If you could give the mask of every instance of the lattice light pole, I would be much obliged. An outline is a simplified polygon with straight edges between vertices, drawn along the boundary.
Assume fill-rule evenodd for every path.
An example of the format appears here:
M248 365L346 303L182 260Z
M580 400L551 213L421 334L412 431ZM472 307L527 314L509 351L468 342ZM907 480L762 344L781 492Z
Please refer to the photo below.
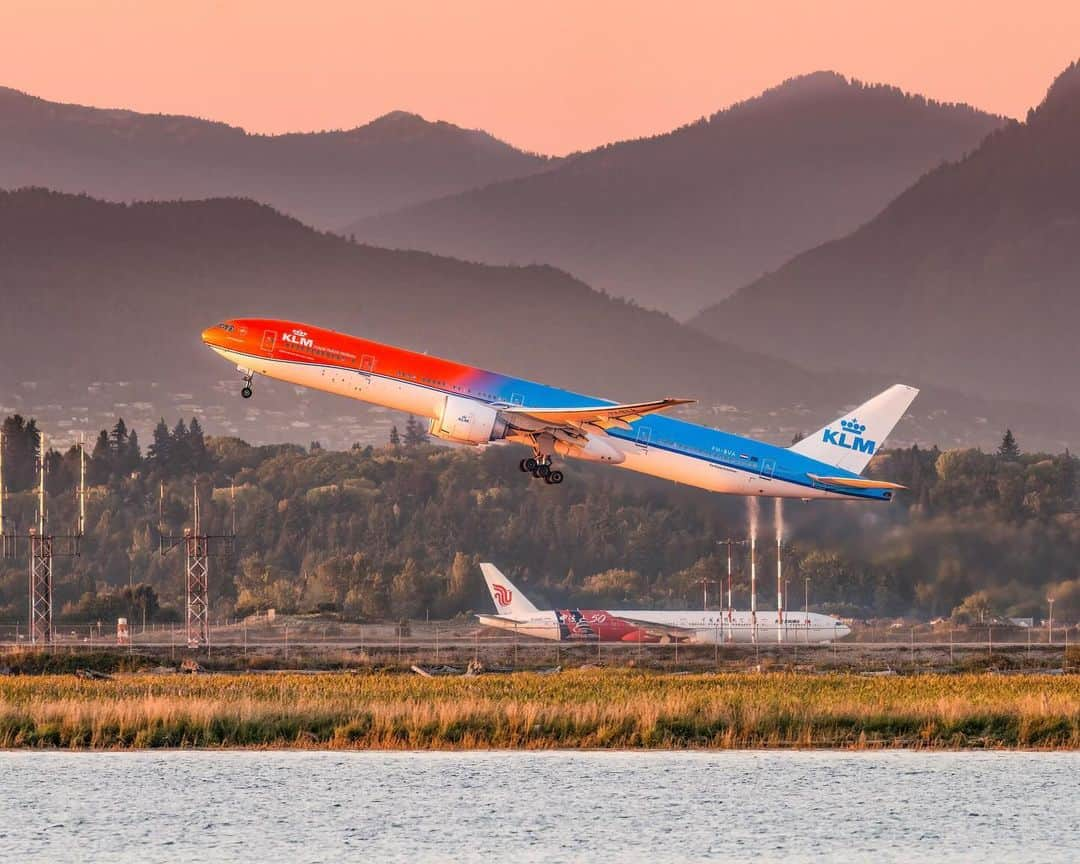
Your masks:
M39 438L37 515L35 525L24 535L4 530L2 544L4 557L13 557L17 550L17 541L22 535L30 542L29 569L29 633L31 645L50 645L54 639L53 616L53 561L55 557L80 557L85 524L85 451L81 441L79 446L80 464L77 525L74 533L66 535L52 535L48 529L48 516L45 486L47 470L47 452L44 433ZM3 502L5 491L2 467L3 440L0 436L0 528L4 525Z
M210 635L209 577L211 558L226 558L232 555L235 539L235 525L231 534L210 535L203 532L197 480L193 485L193 528L185 528L181 536L164 534L164 523L161 517L159 550L162 557L177 546L183 544L185 549L186 583L186 639L189 648L210 647ZM164 496L162 487L161 500Z

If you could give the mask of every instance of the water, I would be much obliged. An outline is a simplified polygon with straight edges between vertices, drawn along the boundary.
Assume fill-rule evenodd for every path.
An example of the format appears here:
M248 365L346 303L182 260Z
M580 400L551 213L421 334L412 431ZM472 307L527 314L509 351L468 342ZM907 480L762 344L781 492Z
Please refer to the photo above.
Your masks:
M249 861L332 862L351 860L425 862L696 861L854 861L1023 862L1080 860L1080 754L759 752L361 753L251 752L53 753L0 752L0 861Z

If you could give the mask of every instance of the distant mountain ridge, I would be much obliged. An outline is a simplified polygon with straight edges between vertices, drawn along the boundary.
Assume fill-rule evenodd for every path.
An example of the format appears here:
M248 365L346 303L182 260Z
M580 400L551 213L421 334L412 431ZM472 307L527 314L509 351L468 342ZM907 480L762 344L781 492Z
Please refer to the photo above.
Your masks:
M118 201L189 199L227 196L252 197L320 228L337 228L358 215L371 215L499 180L519 176L549 167L557 161L521 151L481 131L466 130L445 122L430 122L417 115L397 110L350 130L272 135L251 134L241 128L188 116L140 113L50 102L9 88L0 88L0 188L40 186Z
M884 86L865 86L835 73L823 72L792 79L756 97L663 135L612 144L573 156L545 172L492 184L387 214L360 218L346 229L365 241L389 247L421 249L468 259L499 263L549 263L572 272L599 289L686 318L797 253L857 227L926 171L971 149L1004 120L965 106L940 104Z
M682 396L700 399L686 416L780 443L819 425L892 381L867 375L810 373L790 363L721 343L668 317L603 294L551 266L491 267L436 256L355 245L282 216L268 207L239 199L123 205L36 189L0 193L0 290L13 314L0 316L0 411L39 417L52 432L99 429L118 414L144 431L160 416L197 413L212 434L238 434L255 442L320 440L333 447L364 439L383 441L392 416L347 400L257 380L255 400L239 399L239 374L199 343L200 330L221 318L245 315L288 318L322 325L597 396L631 399ZM1033 414L1026 406L997 405L928 389L898 430L895 441L990 443L1010 422L1027 447L1041 440L1056 451L1080 423L1064 413ZM547 314L536 314L541 297Z
M1074 63L1051 85L1046 98L1022 123L1012 123L995 133L966 158L932 171L857 231L801 255L695 318L693 325L718 338L747 346L769 346L769 351L818 369L871 369L996 398L1017 398L1080 409L1078 321L1080 314L1080 65Z

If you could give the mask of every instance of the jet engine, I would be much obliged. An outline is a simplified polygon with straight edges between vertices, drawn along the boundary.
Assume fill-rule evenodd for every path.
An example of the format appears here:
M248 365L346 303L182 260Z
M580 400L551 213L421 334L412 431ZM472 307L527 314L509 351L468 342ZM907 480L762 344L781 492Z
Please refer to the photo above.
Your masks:
M564 456L590 461L612 464L619 464L626 460L625 454L601 438L594 435L589 435L588 439L580 444L557 440L554 448L557 453Z
M430 435L441 439L464 444L477 445L505 438L507 433L507 424L497 410L474 400L448 394L440 417L432 420L430 426Z

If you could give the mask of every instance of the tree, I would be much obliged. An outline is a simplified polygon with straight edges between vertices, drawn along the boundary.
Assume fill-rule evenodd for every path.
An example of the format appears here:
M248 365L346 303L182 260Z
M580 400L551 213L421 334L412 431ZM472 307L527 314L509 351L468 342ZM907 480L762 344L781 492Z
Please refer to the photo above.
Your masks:
M119 417L109 436L110 449L114 457L119 458L126 453L128 442L128 432L126 424L122 418Z
M389 443L392 448L396 449L400 447L401 439L396 424L391 427L389 438Z
M109 433L103 429L99 433L92 451L90 463L88 467L88 480L93 486L107 483L112 475L112 467L113 463Z
M208 457L204 434L197 417L192 417L188 430L187 444L188 450L189 469L195 472L205 471L208 466Z
M409 415L405 428L404 443L406 447L413 448L427 444L427 433L422 423L418 421L413 415Z
M181 474L191 470L190 447L189 432L182 418L177 421L171 435L171 465L174 473Z
M5 483L8 492L22 491L34 485L40 446L40 434L37 429L35 420L26 421L22 416L16 414L5 419L3 423L3 436Z
M170 464L172 451L172 439L170 431L163 417L161 417L153 432L153 441L148 449L147 455L152 464L161 471L167 470Z
M1016 460L1020 455L1020 449L1012 432L1011 429L1006 429L1000 445L997 452L1000 457L1009 460Z

